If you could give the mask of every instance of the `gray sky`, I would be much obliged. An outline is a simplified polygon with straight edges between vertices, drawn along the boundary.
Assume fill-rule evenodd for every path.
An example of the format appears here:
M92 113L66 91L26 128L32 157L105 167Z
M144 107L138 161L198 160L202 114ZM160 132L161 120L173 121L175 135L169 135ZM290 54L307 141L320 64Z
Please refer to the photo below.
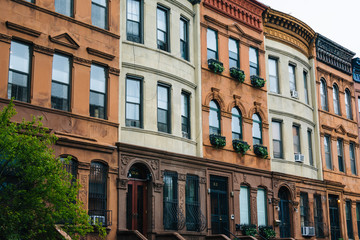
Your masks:
M360 0L340 0L342 1L334 0L257 0L274 9L291 15L299 19L307 24L315 31L334 41L344 47L356 53L356 57L360 57Z

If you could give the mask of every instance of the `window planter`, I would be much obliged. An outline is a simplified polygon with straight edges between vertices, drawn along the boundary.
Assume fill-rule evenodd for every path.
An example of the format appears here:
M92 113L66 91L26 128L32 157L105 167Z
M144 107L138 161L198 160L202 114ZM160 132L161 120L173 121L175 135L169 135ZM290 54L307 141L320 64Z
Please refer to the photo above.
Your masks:
M270 239L274 239L276 236L276 232L274 231L272 226L259 226L259 235L260 235L264 238L268 240Z
M256 225L252 224L248 224L250 225L240 225L240 230L241 230L243 235L248 236L255 236L257 233Z
M210 143L217 148L221 148L225 146L226 144L226 138L224 136L212 134L210 136Z
M253 146L254 152L256 155L265 159L269 156L268 155L267 147L266 147L262 145L257 144Z
M245 75L244 71L243 71L238 68L233 67L231 68L230 69L230 76L236 79L240 82L243 83L245 79Z
M260 88L264 87L266 80L263 80L265 79L259 77L259 76L254 75L250 77L251 81L251 83L254 87L259 88Z
M223 63L215 59L209 59L208 62L208 66L213 72L218 73L222 73L224 70Z
M246 142L241 140L235 139L232 141L234 150L239 153L243 154L250 149L250 145Z

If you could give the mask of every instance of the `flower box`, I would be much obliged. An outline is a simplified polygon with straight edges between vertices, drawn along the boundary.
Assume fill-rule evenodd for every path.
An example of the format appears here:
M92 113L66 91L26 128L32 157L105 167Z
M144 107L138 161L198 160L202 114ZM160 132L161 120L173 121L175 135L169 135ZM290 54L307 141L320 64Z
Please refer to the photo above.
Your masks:
M257 144L253 146L254 152L256 155L265 159L269 156L268 155L267 147L264 146L259 144Z
M215 59L209 59L208 62L208 66L213 72L218 73L222 73L224 70L223 63Z
M260 76L253 75L249 78L251 79L251 83L254 87L259 88L260 88L264 87L266 80L263 80L265 79L258 77Z
M276 232L274 231L272 226L259 226L259 235L263 238L267 240L272 239L274 239L276 236Z
M250 149L250 145L246 142L241 140L235 139L232 141L234 150L239 153L243 154Z
M246 236L255 236L257 233L256 225L252 224L245 225L244 223L244 225L240 225L240 229L241 229L243 235Z
M226 144L226 137L220 135L212 134L210 136L210 143L217 148L221 148L225 146Z
M230 69L230 76L236 79L240 82L243 83L245 79L245 75L244 71L243 71L238 68L233 67L231 68Z

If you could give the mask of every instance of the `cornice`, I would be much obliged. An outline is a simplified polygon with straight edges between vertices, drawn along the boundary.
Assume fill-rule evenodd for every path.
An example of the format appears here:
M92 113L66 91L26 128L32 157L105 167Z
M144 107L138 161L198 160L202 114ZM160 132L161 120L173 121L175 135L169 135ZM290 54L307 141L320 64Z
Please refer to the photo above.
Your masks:
M311 45L315 37L315 31L306 24L298 19L292 16L270 8L268 8L264 15L264 31L267 35L266 37L272 38L277 40L282 41L290 45L299 49L309 57L311 56Z
M41 34L41 32L24 26L14 23L7 21L6 20L6 24L7 28L29 35L35 37L39 37Z
M107 60L112 60L116 57L114 55L103 52L96 49L95 49L88 47L86 48L88 53L92 55L100 57Z

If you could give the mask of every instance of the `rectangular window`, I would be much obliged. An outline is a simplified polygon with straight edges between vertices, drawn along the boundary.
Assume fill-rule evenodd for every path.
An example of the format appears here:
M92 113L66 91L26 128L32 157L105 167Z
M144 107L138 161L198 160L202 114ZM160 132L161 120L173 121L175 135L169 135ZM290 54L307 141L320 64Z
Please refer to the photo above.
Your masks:
M272 126L273 144L273 152L274 158L282 158L282 135L281 126L281 122L276 121L272 121Z
M290 91L296 91L296 83L295 70L295 66L290 64L288 67L289 73L289 79Z
M73 17L73 0L55 0L55 11L61 14L71 17Z
M267 226L267 203L266 190L261 188L260 187L257 191L257 210L258 222L258 226Z
M357 173L356 167L355 150L355 144L351 142L349 145L350 160L351 170L352 174L356 175Z
M357 222L358 234L359 239L360 237L360 204L358 201L356 204L356 214Z
M269 74L270 88L270 92L279 93L279 87L278 70L278 61L275 59L269 58L268 61Z
M338 139L337 142L337 151L338 159L339 171L344 172L345 172L344 167L343 150L343 141L342 139Z
M310 130L307 131L308 139L308 149L309 159L309 163L312 167L314 165L313 158L313 151L312 147L313 149L312 142L312 131Z
M54 54L53 58L52 75L51 103L52 108L61 110L65 111L69 111L70 107L70 85L71 73L70 58L64 55Z
M101 66L93 64L91 65L90 86L90 116L100 118L106 119L106 105L107 95L106 97L107 91L106 92L107 87L107 73L105 68Z
M177 217L178 209L178 176L176 172L164 172L164 176L163 181L164 181L163 194L163 221L164 229L167 230L177 230L178 222L178 215Z
M309 208L308 197L308 193L301 192L300 195L300 214L301 226L303 227L310 226L309 219Z
M126 81L126 126L136 127L141 128L142 126L142 82L140 79L128 77Z
M303 71L304 87L305 103L308 104L309 104L308 88L307 79L307 72Z
M169 52L170 48L169 47L169 26L168 21L169 23L168 16L168 9L164 8L165 7L158 6L157 9L157 48Z
M188 93L184 92L182 92L181 97L181 115L182 131L182 135L185 139L186 138L190 139L190 96Z
M10 56L9 73L8 82L8 97L9 99L13 98L17 100L25 102L29 102L30 98L29 99L30 91L30 78L31 60L30 58L31 54L30 50L30 46L16 41L11 41Z
M249 188L245 186L241 186L240 193L240 224L246 224L246 225L250 224L250 209Z
M181 57L185 60L189 60L189 47L188 26L188 20L184 19L186 18L181 17L180 20L180 47Z
M238 41L234 39L230 38L229 39L229 68L235 67L233 68L239 68L239 52Z
M320 238L324 237L324 228L325 226L323 222L323 217L322 206L321 195L314 194L314 217L315 229L316 237Z
M256 75L257 77L259 74L258 57L258 50L252 47L249 47L249 58L250 72L250 76Z
M93 25L100 28L107 29L108 25L107 20L107 0L92 0L91 16L92 22Z
M127 0L127 21L126 25L127 29L126 28L127 34L127 40L139 43L142 43L142 9L141 0Z
M207 29L207 59L218 59L218 55L217 48L218 50L217 41L217 32L211 29Z
M352 217L352 209L351 204L353 203L349 200L346 200L346 207L345 211L346 213L346 217L347 231L348 239L354 239Z
M333 169L332 166L331 149L331 141L330 136L326 135L325 137L324 135L324 148L325 156L326 166L327 168L332 170Z
M300 130L299 126L293 125L293 141L294 151L295 155L297 153L301 153L300 144L300 136L299 132Z
M157 104L158 102L157 110L157 119L158 131L167 133L171 133L170 129L170 87L166 85L160 84L159 83L157 88L158 94Z
M197 176L191 175L187 175L186 180L186 187L185 191L186 193L186 230L189 231L199 231L200 223L200 219L201 213L200 209L199 190L199 177Z

